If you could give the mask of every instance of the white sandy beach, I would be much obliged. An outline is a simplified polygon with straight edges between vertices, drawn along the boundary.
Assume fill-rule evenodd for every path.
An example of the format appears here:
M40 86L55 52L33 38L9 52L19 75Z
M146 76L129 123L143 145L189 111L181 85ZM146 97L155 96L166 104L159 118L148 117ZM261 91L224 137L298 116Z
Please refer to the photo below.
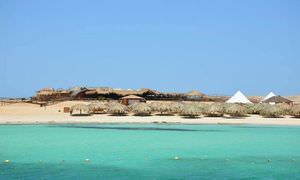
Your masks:
M278 118L263 118L259 116L254 115L249 117L243 118L221 118L201 117L193 119L189 119L178 116L159 116L155 115L146 117L130 116L111 116L106 114L102 114L89 116L71 116L67 113L63 113L63 107L72 105L78 103L78 101L72 101L68 102L65 102L46 107L46 108L31 104L22 103L0 106L0 124L43 124L76 123L172 123L195 124L242 124L265 125L289 125L300 126L300 119L290 117ZM86 102L80 102L83 103L88 103Z

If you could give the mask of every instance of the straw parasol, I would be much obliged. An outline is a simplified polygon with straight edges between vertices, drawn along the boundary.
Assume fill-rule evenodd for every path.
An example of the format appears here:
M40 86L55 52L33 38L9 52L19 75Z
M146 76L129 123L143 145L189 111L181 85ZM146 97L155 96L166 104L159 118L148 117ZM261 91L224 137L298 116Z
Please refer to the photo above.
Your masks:
M277 118L281 117L284 113L283 112L280 108L280 107L273 105L268 105L270 106L266 106L261 110L260 115L264 116L262 117L271 118Z
M97 102L99 103L93 103L88 105L92 112L96 114L106 113L108 109L107 105L106 104L102 102Z
M111 102L113 103L109 103L108 110L109 113L113 115L125 115L129 111L128 107L122 104L115 102Z
M91 113L91 111L88 105L82 104L77 104L73 106L70 108L70 114L73 115L90 115Z
M247 113L247 109L243 106L239 104L225 104L225 113L233 117L245 117Z
M202 114L203 113L208 109L209 104L200 102L201 103L197 102L199 103L193 103L199 110Z
M269 106L269 104L264 103L261 103L257 104L246 104L245 106L247 109L247 113L250 114L260 114L261 111L267 106Z
M170 111L174 114L180 114L182 111L184 107L184 104L179 102L173 102L169 104L170 108Z
M140 116L147 116L151 114L152 110L150 106L146 103L137 103L133 104L129 107L134 114Z
M171 108L170 103L164 102L152 102L150 103L149 104L151 108L153 110L151 111L158 112L162 115L165 114L169 114L172 112Z
M291 112L292 105L290 104L285 103L281 103L276 105L281 109L283 114L285 115L289 115Z
M300 105L294 105L291 109L290 113L293 117L300 118Z
M181 115L186 116L192 118L194 118L200 115L201 115L201 112L198 106L197 108L197 105L193 104L185 104L181 113Z
M210 117L222 117L224 114L224 105L221 103L212 103L214 104L207 105L207 106L203 112L204 115Z

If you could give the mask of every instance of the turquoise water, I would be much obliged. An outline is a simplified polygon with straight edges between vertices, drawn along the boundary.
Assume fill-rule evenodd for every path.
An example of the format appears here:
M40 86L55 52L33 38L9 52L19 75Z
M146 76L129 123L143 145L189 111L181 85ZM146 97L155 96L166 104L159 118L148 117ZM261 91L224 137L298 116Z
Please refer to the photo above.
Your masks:
M106 124L108 125L25 125L21 126L9 125L0 125L0 174L0 179L125 179L300 179L300 127L245 126L197 125L146 125L141 124L121 125ZM12 163L4 163L3 160L10 160Z

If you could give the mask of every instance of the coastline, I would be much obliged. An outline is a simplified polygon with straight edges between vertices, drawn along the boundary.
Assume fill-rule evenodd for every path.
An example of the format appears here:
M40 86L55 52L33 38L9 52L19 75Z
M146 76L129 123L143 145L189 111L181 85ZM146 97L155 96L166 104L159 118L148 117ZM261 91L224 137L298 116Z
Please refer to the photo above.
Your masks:
M264 118L255 115L243 118L225 118L227 117L220 118L202 117L191 119L184 118L179 116L158 116L156 115L144 117L132 116L122 116L98 115L86 116L78 117L80 116L58 115L51 115L28 115L24 116L14 115L0 115L0 125L30 125L47 124L51 125L60 124L172 124L205 125L259 125L292 126L300 126L300 119L290 118L292 117L276 118Z
M201 117L192 119L188 118L184 118L180 116L163 116L155 115L143 117L130 115L126 116L111 116L107 114L97 114L89 116L71 116L67 113L63 113L62 110L64 106L69 106L78 102L64 102L59 104L53 105L46 108L31 104L21 103L13 104L4 106L0 106L0 125L7 125L46 124L113 124L157 124L187 124L191 125L194 124L198 124L233 125L273 125L296 126L300 126L300 119L290 117L276 118L264 118L260 116L256 115L252 115L248 117L242 118L214 117Z

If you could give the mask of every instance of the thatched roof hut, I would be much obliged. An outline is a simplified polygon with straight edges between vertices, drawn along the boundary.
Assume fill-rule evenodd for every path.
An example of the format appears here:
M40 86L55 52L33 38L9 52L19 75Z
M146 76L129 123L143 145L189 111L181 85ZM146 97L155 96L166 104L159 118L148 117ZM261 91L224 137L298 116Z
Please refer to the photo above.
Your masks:
M198 91L194 90L191 91L186 94L186 96L187 100L198 101L202 100L202 98L206 95Z
M128 95L130 96L126 96L121 98L121 103L125 105L133 105L131 104L145 102L147 101L143 98L135 95Z
M90 115L91 113L91 111L88 105L82 104L77 104L73 106L72 106L70 110L70 114L73 115Z
M148 98L154 97L162 93L159 92L154 90L148 89L140 89L136 90L128 89L127 90L123 89L116 89L105 87L96 87L94 88L88 88L88 91L85 92L85 95L90 98L97 98L101 97L109 99L120 99L120 98L128 96L133 95L141 97Z
M50 101L59 100L68 99L70 96L70 92L62 89L58 89L56 90L53 88L45 88L38 91L37 91L36 95L33 99L37 100L38 101Z
M133 104L129 107L134 114L140 116L147 116L151 114L152 110L150 106L146 103L137 103Z
M274 96L270 98L263 101L262 101L263 103L274 104L278 104L282 103L291 104L294 102L290 100L280 96Z

